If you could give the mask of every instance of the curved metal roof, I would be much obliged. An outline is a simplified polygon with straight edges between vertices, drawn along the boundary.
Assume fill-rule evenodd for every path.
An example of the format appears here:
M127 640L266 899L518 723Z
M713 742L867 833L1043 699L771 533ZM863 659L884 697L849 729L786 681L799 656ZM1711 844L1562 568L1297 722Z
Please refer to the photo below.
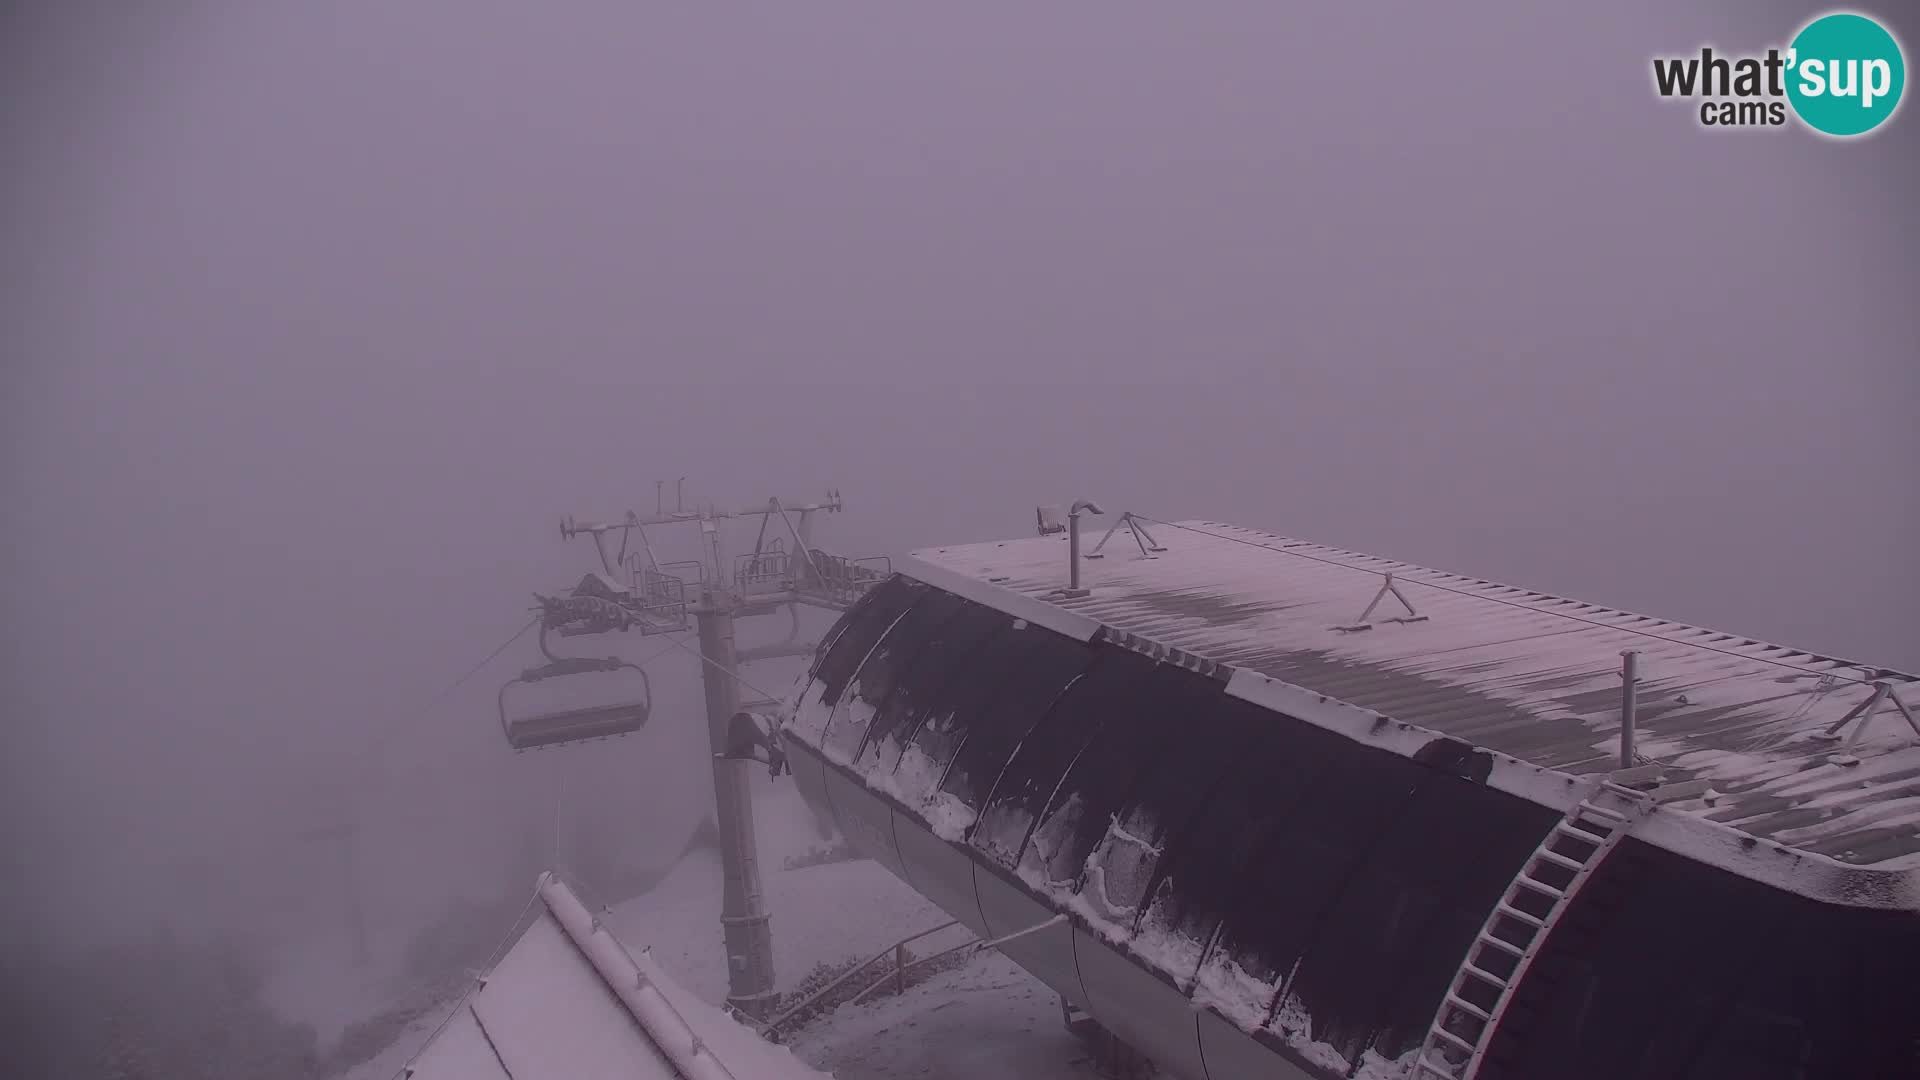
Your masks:
M1148 556L1116 542L1081 568L1085 597L1060 596L1067 579L1067 539L1054 535L918 551L905 573L1080 637L1100 627L1295 687L1569 776L1605 773L1618 767L1622 650L1638 650L1638 756L1670 767L1664 781L1706 779L1713 791L1672 808L1787 848L1878 871L1920 868L1920 738L1892 700L1881 704L1856 745L1816 737L1867 702L1882 679L1897 699L1920 697L1911 675L1213 521L1147 524L1162 551ZM1356 628L1388 575L1422 620L1393 621L1408 614L1391 594L1382 596L1366 629Z

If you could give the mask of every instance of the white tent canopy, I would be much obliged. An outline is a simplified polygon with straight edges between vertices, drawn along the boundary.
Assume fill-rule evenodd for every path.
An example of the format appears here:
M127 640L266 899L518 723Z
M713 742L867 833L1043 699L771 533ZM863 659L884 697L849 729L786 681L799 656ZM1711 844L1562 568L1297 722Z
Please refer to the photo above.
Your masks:
M828 1080L828 1076L803 1064L785 1048L769 1044L724 1012L681 989L646 953L631 955L557 877L542 876L539 892L545 909L403 1073L411 1080L769 1080Z

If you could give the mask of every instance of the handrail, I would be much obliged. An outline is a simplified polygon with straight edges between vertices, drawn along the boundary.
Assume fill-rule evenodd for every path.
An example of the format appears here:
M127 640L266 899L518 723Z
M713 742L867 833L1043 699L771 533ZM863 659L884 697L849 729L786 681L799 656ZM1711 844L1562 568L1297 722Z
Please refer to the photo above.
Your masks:
M816 991L775 1018L759 1026L763 1034L770 1036L780 1027L853 977L889 955L898 956L900 950L907 944L958 925L958 920L951 920L943 924L904 938L838 976L824 987Z
M843 973L822 988L760 1027L761 1033L771 1039L779 1028L854 977L889 955L895 956L896 966L891 979L878 979L858 992L846 1004L858 1004L891 980L899 991L905 991L904 976L910 970L964 950L994 948L1017 939L1034 934L1067 921L1070 917L1062 912L1034 926L989 940L972 940L909 962L904 962L904 945L958 925L957 919L904 938Z
M965 949L980 949L993 948L1019 938L1030 935L1067 921L1069 916L1062 912L1034 926L997 938L985 941L974 940L919 959L903 965L895 971L896 980L904 991L903 979L906 971ZM856 995L848 1004L855 1004L863 1000L883 983L876 982Z

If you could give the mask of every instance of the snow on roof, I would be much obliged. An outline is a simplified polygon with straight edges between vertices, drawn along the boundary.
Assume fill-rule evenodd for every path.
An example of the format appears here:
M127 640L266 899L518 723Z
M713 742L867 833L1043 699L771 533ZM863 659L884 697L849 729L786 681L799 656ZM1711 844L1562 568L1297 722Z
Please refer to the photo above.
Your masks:
M1057 535L917 551L905 573L1079 637L1096 624L1449 736L1567 776L1599 774L1618 767L1622 650L1638 650L1638 756L1672 767L1664 780L1707 779L1716 796L1673 804L1688 813L1782 845L1852 866L1896 870L1920 863L1920 740L1888 702L1853 751L1858 764L1837 763L1838 744L1812 738L1868 699L1874 678L1886 678L1903 699L1920 698L1909 675L1231 525L1192 521L1145 525L1164 551L1145 557L1124 530L1081 568L1085 597L1060 596L1067 581L1067 539ZM1389 621L1408 613L1392 595L1382 596L1368 629L1352 629L1389 574L1424 621Z
M415 1080L710 1080L831 1080L793 1057L788 1049L771 1045L721 1011L684 990L645 952L633 956L592 917L565 886L551 879L542 887L543 911L415 1059L404 1075Z

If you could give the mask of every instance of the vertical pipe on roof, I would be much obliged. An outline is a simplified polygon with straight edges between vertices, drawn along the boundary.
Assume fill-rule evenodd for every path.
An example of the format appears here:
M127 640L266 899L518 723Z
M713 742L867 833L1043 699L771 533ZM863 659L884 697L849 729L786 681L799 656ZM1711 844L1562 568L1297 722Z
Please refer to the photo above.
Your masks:
M1068 518L1070 575L1068 588L1061 594L1068 598L1085 597L1088 593L1081 585L1080 525L1079 518L1082 512L1100 515L1104 512L1092 501L1083 499L1075 502L1069 509Z
M1633 768L1635 761L1634 742L1635 738L1637 695L1637 662L1638 650L1622 650L1622 691L1620 745L1620 769Z
M1080 532L1079 513L1074 513L1069 516L1069 557L1070 571L1069 590L1071 594L1078 594L1080 590Z

